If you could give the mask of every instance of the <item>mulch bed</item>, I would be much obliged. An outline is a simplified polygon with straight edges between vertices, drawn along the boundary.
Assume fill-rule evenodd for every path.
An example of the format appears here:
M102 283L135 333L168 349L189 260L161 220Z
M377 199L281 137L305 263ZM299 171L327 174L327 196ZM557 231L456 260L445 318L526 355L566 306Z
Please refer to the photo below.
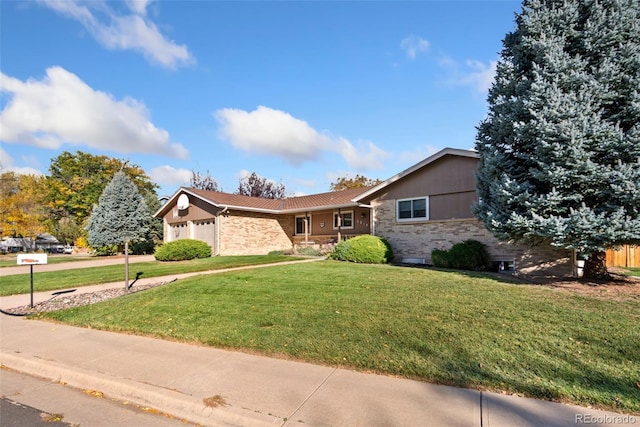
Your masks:
M135 286L129 290L125 290L123 286L94 292L82 293L75 294L71 293L63 294L53 297L49 300L35 304L33 308L28 305L18 307L4 310L7 314L21 316L47 312L93 304L114 298L135 293L159 286L163 285L167 282L160 282L150 284Z

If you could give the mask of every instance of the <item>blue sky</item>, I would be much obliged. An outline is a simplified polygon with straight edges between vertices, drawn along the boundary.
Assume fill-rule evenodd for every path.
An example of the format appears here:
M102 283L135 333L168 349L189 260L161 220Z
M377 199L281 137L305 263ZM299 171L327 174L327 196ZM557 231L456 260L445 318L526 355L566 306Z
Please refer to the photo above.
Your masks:
M316 1L113 1L32 0L0 2L0 159L3 169L26 173L47 173L51 160L64 151L82 151L124 159L141 166L160 187L159 194L172 194L179 186L188 184L192 170L211 174L225 192L234 192L242 175L250 172L285 185L289 194L310 194L327 191L336 177L361 175L385 180L444 147L473 148L476 128L487 112L486 97L505 34L514 29L514 14L520 11L521 2L509 1Z

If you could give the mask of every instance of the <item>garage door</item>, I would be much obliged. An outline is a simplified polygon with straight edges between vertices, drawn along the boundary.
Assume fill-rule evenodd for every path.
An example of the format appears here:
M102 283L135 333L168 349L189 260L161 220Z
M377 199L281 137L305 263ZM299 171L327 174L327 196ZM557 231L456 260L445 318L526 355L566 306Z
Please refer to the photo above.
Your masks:
M175 224L170 224L171 229L170 234L171 232L170 241L172 241L188 238L188 231L187 224L185 223L179 223Z
M208 219L210 220L196 221L193 222L193 233L194 239L201 240L209 244L212 248L215 247L215 219Z

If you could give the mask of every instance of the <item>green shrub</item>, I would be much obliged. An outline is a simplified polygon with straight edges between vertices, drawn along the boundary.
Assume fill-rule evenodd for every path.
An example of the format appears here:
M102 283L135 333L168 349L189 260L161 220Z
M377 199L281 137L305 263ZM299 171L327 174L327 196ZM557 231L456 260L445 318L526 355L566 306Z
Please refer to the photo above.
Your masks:
M335 247L329 258L336 260L360 263L366 263L377 264L390 262L393 258L392 248L387 241L379 237L370 235L361 235L338 243Z
M190 239L182 239L167 243L166 243L156 249L155 254L156 261L178 261L199 258L206 258L211 257L212 252L210 246L206 243L202 241Z
M322 252L319 250L313 247L309 246L305 247L302 247L297 249L297 254L307 256L321 256Z
M266 255L271 256L277 256L288 255L292 255L294 254L293 249L289 249L285 250L275 250L271 251Z
M434 249L431 254L431 257L433 265L440 268L450 268L449 260L448 255L448 251L446 250Z
M118 245L107 245L105 246L97 247L93 248L93 254L96 256L110 256L114 255L118 253Z
M455 244L450 250L433 250L431 255L433 263L436 267L479 271L489 270L491 266L491 259L484 244L476 240L468 240Z

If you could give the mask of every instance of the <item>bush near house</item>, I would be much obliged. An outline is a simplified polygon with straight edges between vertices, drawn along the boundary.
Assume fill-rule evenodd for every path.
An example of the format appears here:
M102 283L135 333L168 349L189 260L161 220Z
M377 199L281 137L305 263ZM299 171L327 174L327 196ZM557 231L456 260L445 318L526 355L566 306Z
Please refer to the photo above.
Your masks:
M386 240L376 236L368 235L361 235L338 243L328 258L341 261L347 261L359 263L380 264L390 262L393 258L393 254L391 246Z
M441 250L437 249L433 250L431 255L433 264L437 267L465 270L482 271L490 270L491 264L491 259L484 244L476 240L468 240L455 244L450 250Z
M210 246L206 243L202 241L190 239L182 239L164 244L156 249L155 254L156 261L177 261L188 260L198 258L206 258L211 257L212 252Z

